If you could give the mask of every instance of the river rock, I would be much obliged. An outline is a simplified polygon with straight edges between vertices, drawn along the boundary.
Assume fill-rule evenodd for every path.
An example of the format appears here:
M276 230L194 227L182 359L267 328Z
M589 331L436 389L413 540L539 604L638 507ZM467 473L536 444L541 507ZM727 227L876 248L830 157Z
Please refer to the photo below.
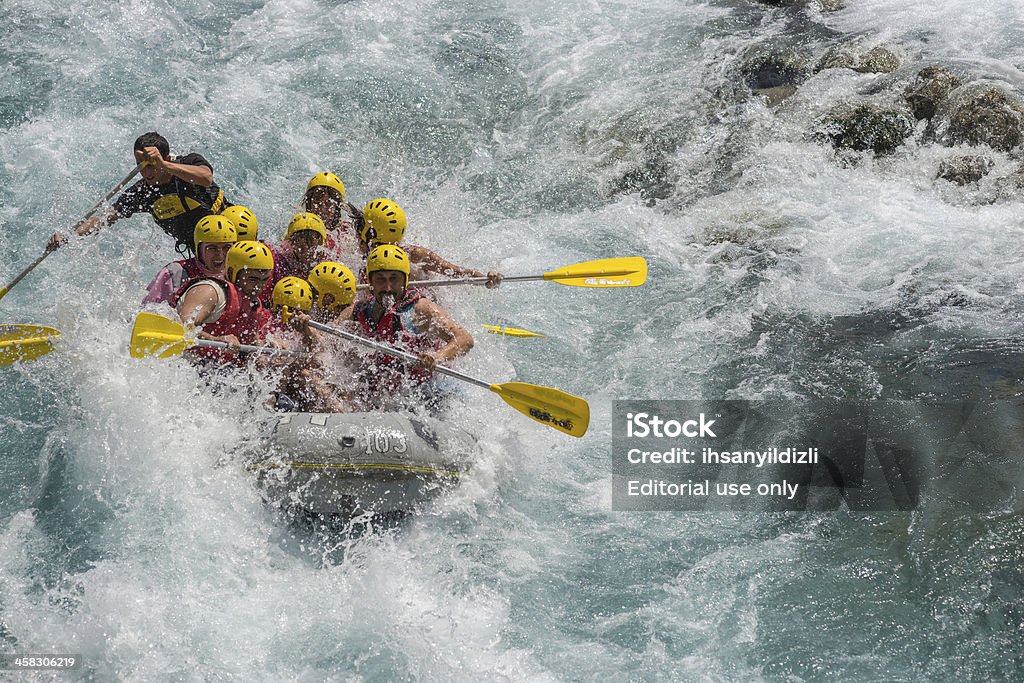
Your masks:
M818 122L818 127L814 134L815 139L829 142L837 149L851 149L857 151L873 151L876 156L891 154L913 133L913 120L909 113L900 109L886 107L874 104L843 104L834 108Z
M977 81L963 86L952 92L936 113L935 134L940 141L948 145L966 144L971 145L987 145L999 151L1011 151L1024 141L1024 101L1018 93L1014 92L1004 83L993 81Z
M932 118L935 114L938 105L944 101L951 92L963 84L963 80L953 72L943 67L937 66L929 66L919 71L914 81L904 89L903 95L915 117L919 120Z
M1008 199L1019 200L1020 191L1024 189L1024 167L1020 167L1014 172L1007 176L996 180L997 185L1003 190L1003 196Z
M899 60L893 52L881 46L874 46L867 50L862 41L854 41L843 45L833 47L829 49L815 68L815 73L830 68L848 68L863 73L890 73L897 70L900 65Z
M741 56L739 71L744 84L755 94L767 97L769 105L773 105L795 93L798 86L809 77L808 56L789 46L768 42L756 46L748 50Z
M881 46L875 46L861 56L854 70L865 73L890 73L897 70L900 65L900 61L894 53L886 48Z
M961 185L978 182L991 171L995 163L990 157L983 155L970 156L970 155L952 157L944 160L940 163L937 178L942 179Z

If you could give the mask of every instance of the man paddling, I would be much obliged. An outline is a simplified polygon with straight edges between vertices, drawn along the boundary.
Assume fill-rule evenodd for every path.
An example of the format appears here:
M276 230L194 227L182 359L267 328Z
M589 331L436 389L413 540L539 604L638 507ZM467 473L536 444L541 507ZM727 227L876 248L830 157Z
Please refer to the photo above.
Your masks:
M157 224L175 240L177 253L192 256L192 233L198 221L206 216L219 213L230 204L214 180L212 166L202 155L195 153L171 157L167 139L155 132L148 132L136 139L133 150L136 162L143 165L140 172L143 179L125 190L104 217L95 216L74 227L78 236L90 235L101 227L143 211L150 213ZM56 249L66 241L66 236L56 232L51 238L48 249Z
M416 289L408 289L410 266L407 254L397 245L381 244L369 253L366 269L373 298L356 303L348 316L359 324L363 336L417 355L417 364L411 368L405 368L402 361L386 354L372 357L372 372L363 373L364 397L372 404L384 404L404 388L414 388L425 401L435 405L439 397L431 381L433 368L467 353L473 347L473 339L469 332L455 322L447 312Z
M338 262L326 261L313 268L308 278L313 300L310 310L292 315L293 322L307 334L316 336L306 346L314 355L303 364L293 363L285 373L285 379L278 392L278 409L299 410L305 412L346 412L354 410L358 406L353 390L353 379L361 363L357 354L350 344L340 343L336 339L320 335L308 325L311 320L343 326L355 332L355 326L348 315L357 292L355 277L348 268Z

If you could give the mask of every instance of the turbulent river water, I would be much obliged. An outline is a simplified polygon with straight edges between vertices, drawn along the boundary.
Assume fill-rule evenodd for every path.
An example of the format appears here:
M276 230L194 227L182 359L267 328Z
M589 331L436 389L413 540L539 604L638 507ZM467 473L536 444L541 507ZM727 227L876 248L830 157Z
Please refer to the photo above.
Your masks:
M936 179L936 168L953 151L915 134L889 156L848 158L809 135L822 113L841 101L901 87L924 64L942 64L1024 90L1024 11L1015 3L858 1L773 7L746 0L551 3L267 0L89 3L7 0L0 5L0 277L5 283L39 254L52 230L69 225L131 168L131 141L150 129L163 133L176 153L202 152L231 199L255 210L265 234L283 230L311 174L328 168L342 177L355 204L391 196L410 216L409 237L462 264L526 275L589 259L640 254L651 264L645 287L597 291L540 283L446 290L444 304L471 330L489 322L542 331L543 341L481 336L459 369L498 382L513 378L563 389L589 399L594 417L586 438L573 440L517 414L487 392L469 388L456 422L479 436L483 454L461 486L397 529L359 534L296 528L267 506L231 450L258 418L240 397L211 395L184 362L129 360L126 340L146 282L173 254L170 242L146 216L136 216L53 254L0 303L0 322L51 324L63 333L54 353L0 371L0 653L79 653L85 663L73 676L103 680L1019 680L1024 674L1024 522L1011 510L966 515L917 512L748 514L612 511L611 402L617 399L961 398L1020 395L1022 287L1020 194L999 183L1020 165L1014 154L986 149L993 171L966 187ZM854 38L889 48L903 66L888 75L833 68L807 75L793 95L774 105L750 92L742 64L765 45L812 59Z

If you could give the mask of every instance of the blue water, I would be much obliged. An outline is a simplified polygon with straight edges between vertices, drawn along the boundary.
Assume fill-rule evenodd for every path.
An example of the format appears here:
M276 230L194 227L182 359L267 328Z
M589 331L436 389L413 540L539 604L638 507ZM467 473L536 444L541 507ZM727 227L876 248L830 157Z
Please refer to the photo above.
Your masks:
M623 513L611 511L611 401L618 398L959 398L976 382L1020 386L1020 362L1012 343L1021 326L1020 197L995 182L1017 169L1018 158L994 151L992 176L964 189L934 178L938 163L958 150L912 141L888 158L844 164L807 134L816 118L835 103L940 62L1024 88L1024 22L1016 5L943 0L922 7L886 0L774 10L746 1L508 3L251 1L216 3L139 0L100 6L19 0L0 5L0 279L6 282L38 255L53 229L71 224L132 167L131 141L153 128L169 138L173 152L201 151L230 198L255 210L265 237L282 233L311 174L327 168L341 175L355 204L391 196L410 217L409 237L460 264L526 275L593 258L643 254L651 266L644 288L595 291L538 283L446 291L445 304L464 325L505 324L544 332L540 342L483 336L459 369L492 382L520 379L586 396L594 412L589 434L577 442L520 416L487 392L469 389L460 424L480 435L483 453L466 482L399 529L351 535L292 528L264 503L231 448L252 430L254 417L242 397L211 395L179 361L130 361L126 342L145 282L173 255L169 240L143 215L54 253L0 303L1 321L53 325L63 332L56 352L0 372L0 653L80 652L86 664L76 677L99 680L865 680L1019 680L1024 674L1023 525L1019 515ZM905 65L893 77L831 69L814 76L777 108L747 94L738 75L743 56L772 40L814 57L854 37L892 47Z

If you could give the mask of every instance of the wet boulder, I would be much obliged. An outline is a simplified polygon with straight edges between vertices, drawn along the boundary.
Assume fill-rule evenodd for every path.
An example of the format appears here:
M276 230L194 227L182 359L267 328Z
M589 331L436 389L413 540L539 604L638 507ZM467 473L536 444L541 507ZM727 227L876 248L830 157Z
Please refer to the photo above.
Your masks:
M929 66L919 71L914 81L904 89L903 96L917 120L930 119L935 115L937 108L949 95L952 91L960 87L963 83L963 79L948 69L938 66Z
M1019 146L1024 140L1024 99L1004 83L992 81L976 81L953 91L936 113L934 125L936 138L948 145L986 145L996 150L1007 152Z
M764 43L747 50L740 58L739 74L743 84L755 94L767 97L771 106L794 93L799 85L810 76L807 56L793 48L785 45L773 43Z
M815 69L816 73L829 68L846 68L863 73L890 73L897 70L900 65L899 59L892 51L879 45L868 48L862 41L852 41L852 42L830 48L821 59Z
M990 157L983 155L970 156L971 155L957 156L942 160L936 177L962 186L978 182L991 171L995 163Z
M1007 198L1018 199L1021 190L1024 190L1024 167L1018 169L1006 178L1001 178L997 181L1002 187Z
M864 73L890 73L897 70L900 65L900 61L893 51L881 46L875 46L859 57L858 64L852 68L857 71Z
M893 153L913 132L913 120L909 113L901 109L874 104L843 104L834 108L819 121L813 136L817 140L829 143L838 150L872 151L877 157Z

